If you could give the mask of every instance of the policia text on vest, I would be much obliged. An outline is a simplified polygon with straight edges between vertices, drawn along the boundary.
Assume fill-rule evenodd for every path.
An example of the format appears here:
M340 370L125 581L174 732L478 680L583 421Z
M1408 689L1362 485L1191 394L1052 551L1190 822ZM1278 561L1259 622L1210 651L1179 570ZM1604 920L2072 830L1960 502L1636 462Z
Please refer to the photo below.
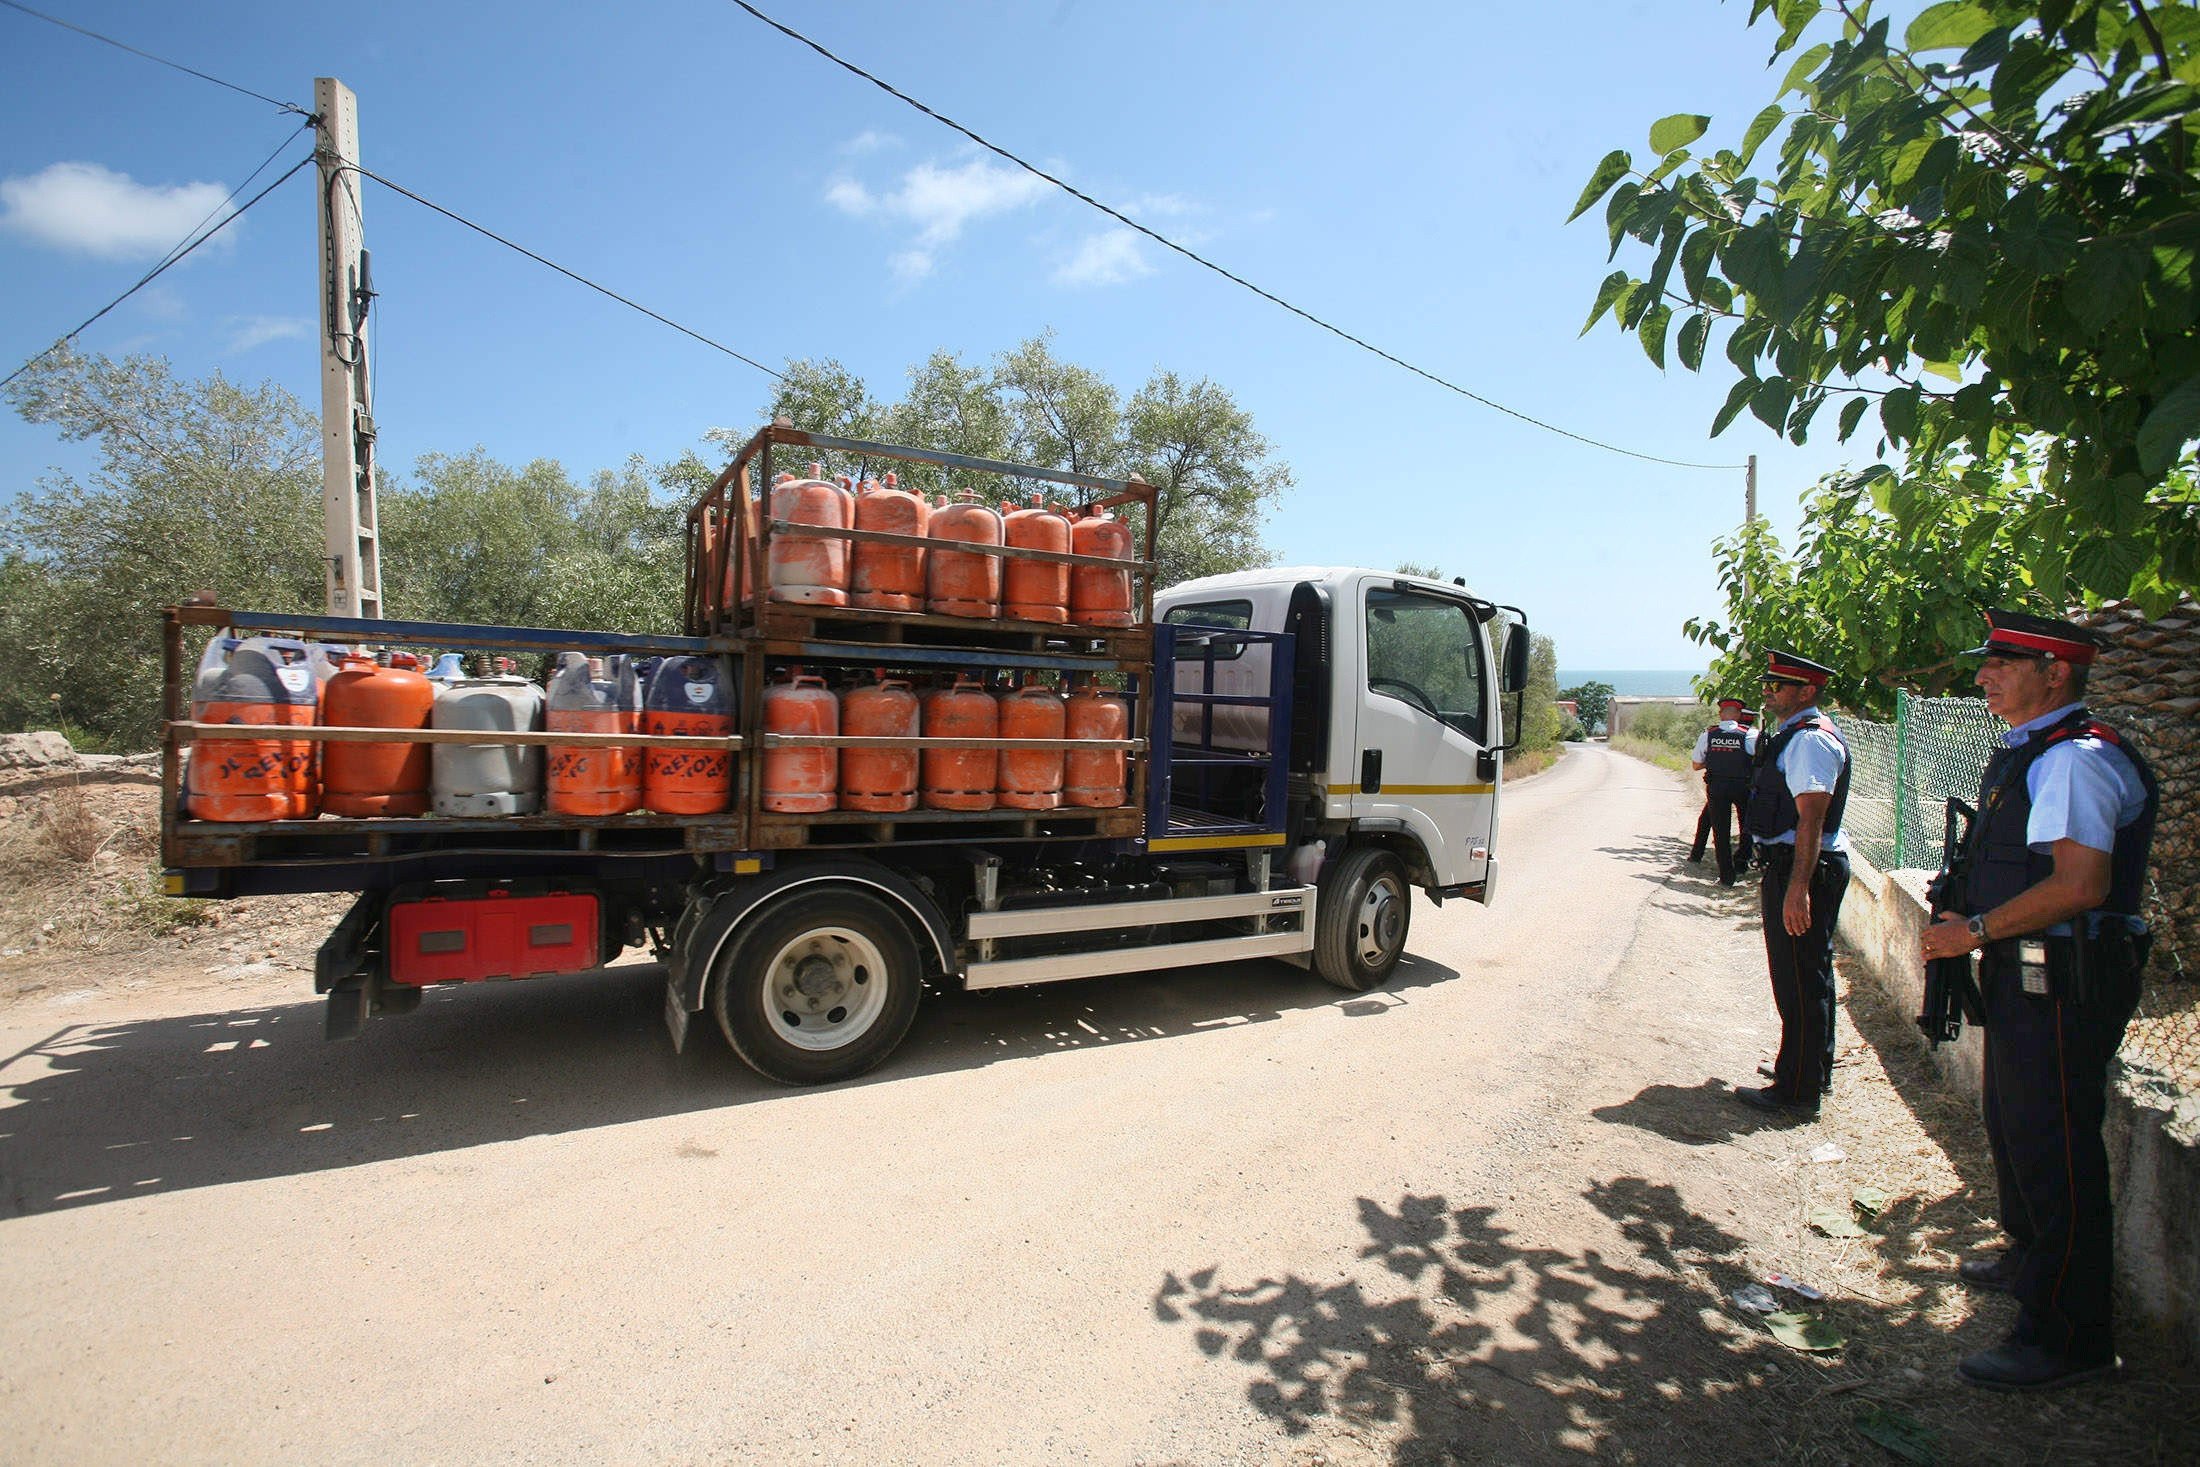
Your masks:
M1752 860L1752 842L1741 814L1747 802L1758 736L1738 721L1744 709L1739 699L1722 699L1719 703L1720 720L1698 736L1691 763L1705 774L1706 800L1698 820L1689 860L1701 861L1708 838L1715 846L1720 884L1735 884L1737 864L1745 866ZM1729 823L1741 826L1738 852L1729 843Z
M2139 913L2159 793L2145 759L2079 701L2098 645L2094 634L2066 622L1993 611L1977 678L1991 710L2012 727L1982 776L1977 818L1963 854L1964 879L1953 908L1937 912L1920 945L1928 963L1976 953L1985 1031L1984 1117L1994 1161L2007 1251L1962 1264L1965 1282L2014 1294L2020 1309L2009 1339L1960 1362L1965 1379L1998 1390L2040 1390L2104 1375L2114 1368L2112 1218L2103 1125L2108 1068L2136 1005L2149 939Z

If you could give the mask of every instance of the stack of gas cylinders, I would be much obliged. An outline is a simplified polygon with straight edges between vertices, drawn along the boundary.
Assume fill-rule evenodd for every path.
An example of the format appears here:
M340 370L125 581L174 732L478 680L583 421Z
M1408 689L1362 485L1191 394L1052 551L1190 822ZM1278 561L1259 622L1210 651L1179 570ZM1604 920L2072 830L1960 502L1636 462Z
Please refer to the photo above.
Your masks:
M1126 803L1128 762L1125 750L849 747L790 746L765 748L761 762L762 806L773 813L1042 810L1117 807ZM881 670L836 690L825 677L795 667L768 683L763 694L763 732L795 739L831 738L1017 740L1128 739L1129 707L1122 697L1084 676L1063 688L1029 675L1012 684L989 686L969 674L955 674L921 690L908 678Z
M1072 514L1034 494L1028 505L995 507L971 490L932 501L900 487L895 474L857 486L850 478L827 479L815 463L808 478L783 473L770 490L769 516L785 524L923 537L923 547L853 541L784 528L772 534L767 559L767 594L773 602L1096 627L1127 627L1135 621L1130 571L955 549L972 544L1127 560L1133 548L1130 528L1101 508Z
M193 721L252 729L248 736L203 738L195 744L184 779L185 812L193 819L226 822L345 817L576 815L603 816L646 810L667 814L712 814L727 809L734 784L728 751L585 745L284 739L282 728L303 726L726 737L735 731L736 693L725 662L711 657L592 659L578 652L560 653L543 687L513 673L504 658L485 676L467 676L454 653L425 675L409 652L374 658L349 649L268 637L211 641L192 687Z

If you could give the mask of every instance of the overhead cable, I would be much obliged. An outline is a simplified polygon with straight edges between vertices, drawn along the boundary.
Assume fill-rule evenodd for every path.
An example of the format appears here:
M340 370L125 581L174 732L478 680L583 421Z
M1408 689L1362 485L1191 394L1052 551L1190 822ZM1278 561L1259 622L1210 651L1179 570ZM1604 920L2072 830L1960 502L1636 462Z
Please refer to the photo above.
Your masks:
M122 50L155 63L209 82L300 116L309 116L306 109L144 50L109 36L35 9L16 0L0 0L0 5Z
M1744 464L1683 461L1624 448L1547 422L1484 396L1402 358L1306 310L1176 242L999 145L758 9L746 0L730 1L754 18L1026 172L1037 177L1149 239L1329 333L1449 391L1542 430L1619 455L1680 468L1727 470L1743 468Z
M75 338L89 327L218 234L289 179L313 163L313 156L309 155L300 159L287 171L239 207L170 255L121 294L48 347L27 360L0 382L0 388L4 388L32 366Z
M562 275L672 329L781 381L788 380L784 374L525 247L366 168L353 164L344 164L341 171L354 172Z

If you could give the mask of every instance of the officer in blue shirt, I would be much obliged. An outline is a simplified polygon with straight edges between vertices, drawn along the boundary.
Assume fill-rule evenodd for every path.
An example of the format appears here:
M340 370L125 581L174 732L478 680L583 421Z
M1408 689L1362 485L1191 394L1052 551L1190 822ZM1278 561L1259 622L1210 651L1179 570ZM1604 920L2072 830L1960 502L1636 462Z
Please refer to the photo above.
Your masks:
M2081 699L2098 647L2098 635L2068 622L1992 610L1977 682L2010 731L1984 772L1959 912L1940 913L1921 941L1927 960L1977 953L1985 1013L1984 1116L1995 1164L2007 1252L1961 1265L1965 1282L2014 1294L2021 1308L2006 1342L1964 1358L1958 1369L1972 1383L2000 1390L2037 1390L2105 1375L2114 1368L2112 1219L2103 1126L2107 1072L2136 1003L2149 940L2138 912L2159 798L2153 775L2140 753L2087 711Z
M1850 875L1843 821L1852 761L1836 726L1817 706L1832 669L1788 651L1771 651L1762 682L1769 735L1762 736L1746 821L1765 871L1761 892L1761 915L1772 988L1783 1029L1770 1085L1735 1089L1736 1099L1761 1109L1815 1118L1824 1094L1830 1092L1836 998L1832 953L1834 929Z

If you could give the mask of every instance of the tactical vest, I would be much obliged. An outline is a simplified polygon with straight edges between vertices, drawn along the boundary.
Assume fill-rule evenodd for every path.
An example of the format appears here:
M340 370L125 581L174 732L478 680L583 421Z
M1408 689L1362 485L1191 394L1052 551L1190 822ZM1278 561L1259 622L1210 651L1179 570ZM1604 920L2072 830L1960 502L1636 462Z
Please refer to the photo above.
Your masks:
M2130 762L2144 790L2145 804L2136 820L2114 832L2108 895L2097 911L2138 916L2159 799L2155 776L2139 752L2081 706L2053 725L2032 731L2022 744L2002 747L1989 761L1982 782L1978 817L1969 841L1964 906L1969 915L1989 912L2052 874L2052 852L2033 852L2028 842L2028 827L2032 804L2027 782L2030 768L2053 745L2077 737L2094 737L2120 751Z
M1739 728L1728 729L1715 724L1708 730L1704 760L1706 777L1713 784L1740 789L1747 786L1752 778L1753 764L1746 731Z
M1799 824L1798 807L1778 764L1781 756L1795 737L1809 729L1818 729L1832 736L1842 751L1842 766L1823 822L1822 837L1829 838L1840 829L1850 786L1852 762L1846 745L1832 721L1821 715L1759 739L1756 772L1753 780L1747 814L1747 828L1752 836L1761 840L1794 832Z

